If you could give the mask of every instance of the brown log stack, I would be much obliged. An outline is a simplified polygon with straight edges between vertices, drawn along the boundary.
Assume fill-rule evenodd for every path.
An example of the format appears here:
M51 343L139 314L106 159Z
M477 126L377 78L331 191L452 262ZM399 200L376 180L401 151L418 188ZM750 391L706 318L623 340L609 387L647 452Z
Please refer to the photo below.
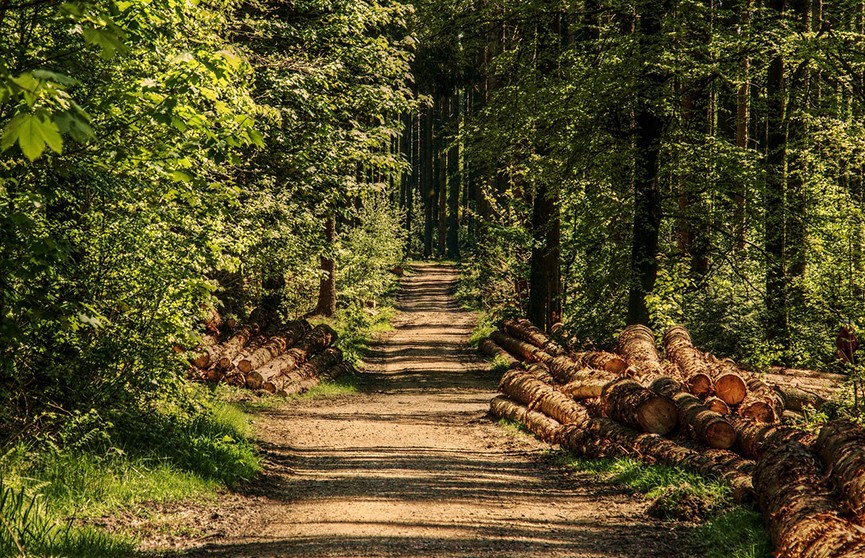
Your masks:
M856 517L861 524L865 525L865 429L851 421L843 420L836 420L823 425L815 444L815 448L843 498L845 508Z
M253 335L253 329L244 327L239 330L221 346L219 358L216 362L215 366L224 370L230 369L232 361L243 349L249 342Z
M267 381L271 387L275 382L279 376L284 375L301 365L312 353L324 350L336 339L336 332L325 324L320 324L308 332L296 345L283 354L277 357L255 370L250 371L246 376L246 385L251 389L260 389Z
M734 427L720 414L708 408L700 399L685 391L684 387L678 382L668 377L659 377L649 386L653 391L673 400L678 409L678 413L680 429L695 439L704 442L710 447L716 449L729 449L735 444L737 436Z
M263 365L283 353L296 343L312 329L309 323L304 320L298 320L287 325L282 332L269 338L255 349L246 351L235 359L237 368L243 373L247 373Z

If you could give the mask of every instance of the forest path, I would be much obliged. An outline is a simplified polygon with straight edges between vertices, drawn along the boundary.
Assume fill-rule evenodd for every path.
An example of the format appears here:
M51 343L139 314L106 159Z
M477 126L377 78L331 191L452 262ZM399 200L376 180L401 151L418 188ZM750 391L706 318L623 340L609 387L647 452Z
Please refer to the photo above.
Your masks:
M644 515L647 503L586 475L567 473L547 453L549 446L499 426L486 417L489 401L495 394L497 378L467 342L475 317L458 306L451 295L458 274L448 265L417 264L413 275L404 278L395 330L372 347L360 394L337 398L302 401L269 412L256 423L267 452L265 476L246 497L256 502L243 524L216 535L192 553L197 556L252 557L498 556L529 557L681 557L684 551L679 531Z

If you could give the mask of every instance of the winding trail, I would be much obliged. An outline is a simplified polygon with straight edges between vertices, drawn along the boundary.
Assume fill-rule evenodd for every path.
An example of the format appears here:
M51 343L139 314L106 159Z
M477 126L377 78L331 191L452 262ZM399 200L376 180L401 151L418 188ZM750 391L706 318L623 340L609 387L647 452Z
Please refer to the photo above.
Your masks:
M547 445L493 423L486 414L498 380L467 342L475 318L456 304L451 294L457 274L452 267L420 263L412 275L404 279L396 328L372 349L360 394L337 398L302 401L267 413L257 425L267 452L266 474L244 497L253 501L241 527L217 533L192 552L196 556L253 557L372 557L379 556L420 557L532 557L685 557L680 531L645 516L646 503L585 475L565 473L549 454Z

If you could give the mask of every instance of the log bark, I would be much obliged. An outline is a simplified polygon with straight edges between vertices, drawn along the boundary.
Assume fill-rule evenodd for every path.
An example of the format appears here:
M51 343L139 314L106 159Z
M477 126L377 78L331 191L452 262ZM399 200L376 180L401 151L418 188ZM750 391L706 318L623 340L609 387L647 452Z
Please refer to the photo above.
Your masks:
M490 409L493 414L501 418L521 423L536 436L545 442L553 444L558 443L562 427L561 423L539 412L531 411L525 406L515 402L505 396L497 396L490 401Z
M689 333L681 326L674 326L666 331L663 338L666 356L679 366L683 373L690 393L699 397L704 398L711 394L714 388L710 367L706 361L703 354L694 347Z
M479 351L486 356L493 358L499 358L503 359L507 362L509 367L514 367L519 365L520 361L512 356L512 355L502 348L489 338L481 340L478 346Z
M851 421L838 420L830 422L823 426L815 444L815 448L843 499L844 507L857 518L860 524L865 524L865 429Z
M338 364L342 361L342 351L337 348L326 348L295 368L281 373L262 383L261 388L270 393L278 393L286 390L287 386L294 384L299 384L303 381L318 377L327 370Z
M530 410L537 410L563 424L571 424L581 420L581 415L586 412L577 402L556 390L549 384L539 379L535 373L520 370L511 370L504 374L499 385L500 391L511 398L526 405Z
M677 407L680 430L695 439L704 442L710 447L716 449L729 449L736 443L736 432L732 425L720 414L704 405L702 401L693 395L686 392L682 384L668 377L660 377L651 384L650 389L659 394L671 399Z
M559 356L565 354L565 349L552 340L528 320L524 319L518 319L516 320L504 320L501 325L501 329L510 336L529 343L553 356Z
M744 417L763 422L772 423L778 421L782 417L784 410L784 403L780 395L771 388L755 377L751 376L747 378L748 396L743 400L738 409L738 414Z
M785 410L789 410L797 412L802 412L807 406L817 410L827 403L827 399L816 393L811 391L788 385L774 385L773 388L782 398Z
M620 334L616 350L623 356L627 363L644 373L650 373L660 376L664 376L664 370L658 353L655 344L654 336L651 330L646 326L637 324L626 327Z
M287 325L281 333L273 336L254 351L246 351L235 359L237 368L243 373L247 373L263 365L283 353L290 347L297 342L313 328L304 320L299 320Z
M248 343L252 337L253 331L249 328L243 327L221 346L220 355L216 362L215 366L226 370L230 368L232 360L236 357Z
M842 518L828 490L821 481L819 464L815 455L799 442L789 441L785 443L770 446L758 461L755 469L753 481L758 502L766 517L777 558L833 558L865 556L865 531Z
M768 373L794 377L797 378L809 378L825 380L838 383L844 383L848 378L846 375L805 369L795 369L776 366L769 367Z
M490 336L491 340L519 359L528 362L533 362L538 359L533 355L541 350L530 343L512 337L501 331L494 331Z
M808 447L814 444L815 437L812 433L779 424L768 424L732 415L728 419L735 429L737 434L737 446L740 453L745 456L756 459L761 457L769 448L791 442L796 442Z

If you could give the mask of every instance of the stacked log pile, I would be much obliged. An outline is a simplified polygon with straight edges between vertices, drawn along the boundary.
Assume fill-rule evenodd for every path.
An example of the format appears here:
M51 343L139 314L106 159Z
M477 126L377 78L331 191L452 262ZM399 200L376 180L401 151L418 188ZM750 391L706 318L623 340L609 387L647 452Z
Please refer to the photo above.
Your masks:
M812 401L774 380L784 372L772 371L766 380L731 361L698 351L684 327L673 327L664 334L665 361L658 352L654 334L645 326L629 326L620 334L616 352L573 352L551 340L525 320L509 320L484 342L483 353L493 355L507 352L512 360L499 385L501 395L491 401L492 414L520 422L541 439L587 456L631 456L646 461L677 465L730 482L736 501L754 498L765 514L778 557L865 557L865 429L849 421L834 421L825 425L817 436L780 422L786 409L800 409ZM824 383L821 373L808 372L816 378L801 377ZM818 394L823 403L831 393L825 389Z
M273 334L266 334L254 327L242 327L220 344L210 337L190 360L190 377L195 380L225 383L258 391L285 396L302 392L317 384L324 379L332 379L353 371L353 367L344 361L340 350L332 346L337 337L336 333L329 325L321 324L314 327L305 320L297 320L284 325Z

